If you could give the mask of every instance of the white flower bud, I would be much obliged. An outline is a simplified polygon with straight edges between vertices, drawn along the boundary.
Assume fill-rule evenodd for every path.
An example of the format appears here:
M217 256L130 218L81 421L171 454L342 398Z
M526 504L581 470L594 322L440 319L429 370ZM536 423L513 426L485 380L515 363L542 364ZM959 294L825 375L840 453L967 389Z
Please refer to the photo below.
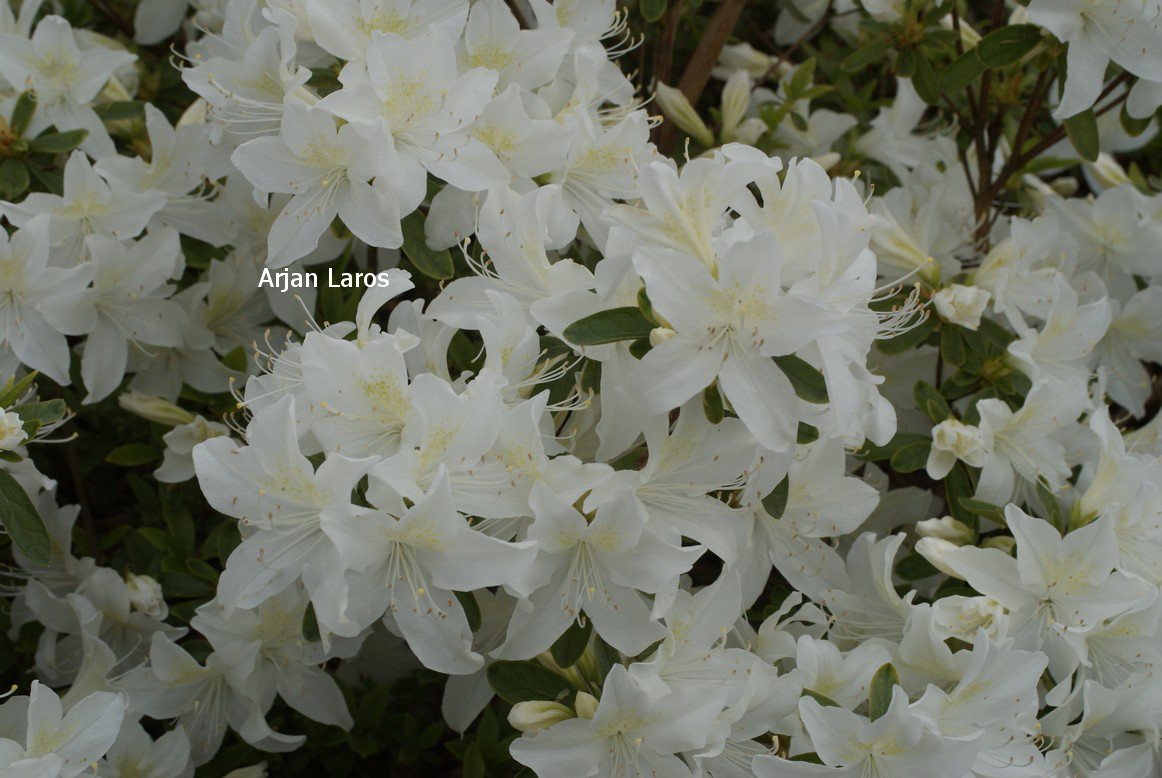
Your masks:
M1062 176L1052 180L1049 184L1053 191L1063 197L1068 197L1073 195L1079 190L1079 182L1075 177L1069 176Z
M672 329L664 327L657 327L650 331L649 340L651 347L655 347L675 336L677 333Z
M951 516L947 516L938 519L934 518L916 523L916 532L923 537L932 537L947 541L959 546L970 543L974 538L974 533L971 528Z
M656 90L656 96L658 105L665 117L673 122L701 145L708 148L714 146L714 136L699 116L685 95L678 89L658 82Z
M23 422L19 415L14 412L4 412L0 422L0 450L7 451L13 450L27 439L27 434L23 427Z
M144 395L133 392L124 392L117 398L121 408L150 421L171 426L189 424L195 420L195 415L160 397Z
M548 728L556 724L574 717L573 711L563 704L550 701L526 701L515 704L508 714L508 722L517 730L523 732L533 732Z
M598 700L592 695L583 691L576 694L575 709L578 717L584 719L590 720L594 718L598 705Z
M203 98L199 98L190 104L180 117L175 125L175 129L190 125L205 124L208 116L208 105Z
M136 610L146 615L159 620L164 619L168 614L168 607L165 603L161 585L150 576L127 573L126 582L131 606Z
M746 70L739 69L727 81L723 89L721 105L721 137L724 142L736 139L735 132L745 117L750 101L752 86L752 81Z
M1114 157L1107 152L1100 152L1096 161L1084 163L1088 170L1101 186L1108 189L1130 182L1129 176L1123 167L1118 163Z
M716 78L725 79L739 69L743 69L754 79L760 78L769 71L775 59L769 55L759 51L748 43L740 43L724 46L719 56L718 61L712 73ZM780 66L779 75L785 74L790 68L790 63L784 61Z
M1015 538L1008 536L995 536L987 539L979 545L983 548L990 548L1000 550L1007 554L1011 554L1016 544Z
M935 426L932 431L933 441L926 468L929 476L937 481L946 477L958 459L974 467L982 467L987 460L988 452L984 436L978 427L967 425L955 419L950 418Z
M945 560L946 554L950 551L955 550L958 546L946 540L934 537L923 537L916 543L915 550L939 571L951 577L959 579L964 579L950 567Z
M251 766L236 769L222 777L224 778L266 778L268 774L266 762L262 762Z
M989 292L979 287L974 287L957 284L952 284L933 295L933 302L937 312L945 321L976 331L980 325L981 316L991 297Z

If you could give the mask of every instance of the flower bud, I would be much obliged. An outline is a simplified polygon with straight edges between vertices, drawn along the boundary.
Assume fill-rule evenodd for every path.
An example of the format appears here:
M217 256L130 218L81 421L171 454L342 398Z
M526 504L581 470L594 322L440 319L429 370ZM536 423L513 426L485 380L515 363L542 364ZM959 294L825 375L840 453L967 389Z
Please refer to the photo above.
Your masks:
M208 116L208 105L203 98L198 98L185 109L175 125L175 129L186 126L202 124L205 124Z
M236 769L222 777L224 778L268 778L267 763L263 762L250 766Z
M162 398L139 394L135 392L124 392L117 398L121 408L150 421L170 426L189 424L195 420L195 415Z
M983 548L990 548L1000 550L1007 554L1011 554L1016 544L1015 538L1009 536L995 536L987 539L979 545Z
M709 148L714 146L714 137L709 129L698 115L685 95L678 89L658 82L656 90L657 103L664 116L688 134L697 142L704 147Z
M1101 152L1095 162L1085 162L1086 167L1098 184L1105 188L1114 188L1125 183L1130 183L1130 179L1124 168L1118 163L1114 157L1107 152Z
M677 334L674 330L664 327L657 327L650 331L649 340L651 347L655 347L668 340Z
M598 700L592 695L583 691L576 694L575 709L578 717L584 719L590 720L594 718L598 707Z
M933 303L938 314L946 321L975 331L979 328L981 316L991 297L989 292L979 287L966 286L958 284L952 284L933 295Z
M975 534L971 528L951 516L946 516L938 519L934 518L916 523L916 531L923 537L932 537L950 542L958 546L965 545L972 542Z
M746 70L740 69L735 72L727 81L723 89L721 105L721 138L725 142L735 139L735 132L745 117L750 102L752 83L749 75Z
M550 701L526 701L515 704L508 714L508 722L517 730L523 732L534 732L546 729L556 724L574 717L573 711L563 704Z
M165 603L161 586L156 580L149 576L128 573L126 577L126 583L132 608L146 615L159 620L164 619L168 614L168 607Z
M27 434L23 427L23 422L19 415L14 412L4 412L0 420L0 450L7 451L13 450L27 439Z
M941 572L953 578L963 579L946 561L947 553L959 547L946 540L933 537L923 537L916 543L915 551Z
M955 419L951 418L935 426L932 431L933 442L926 467L928 475L937 481L946 477L958 459L974 467L982 467L987 460L988 452L982 432L978 427L967 425Z

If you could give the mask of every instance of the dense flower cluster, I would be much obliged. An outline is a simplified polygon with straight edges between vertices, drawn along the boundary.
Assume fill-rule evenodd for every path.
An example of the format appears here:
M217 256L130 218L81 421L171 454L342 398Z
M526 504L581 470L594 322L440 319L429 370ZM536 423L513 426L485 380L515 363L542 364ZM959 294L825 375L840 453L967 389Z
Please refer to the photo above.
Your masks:
M0 706L0 774L36 778L90 774L182 778L213 759L229 734L264 752L292 752L307 736L270 724L276 703L320 724L351 729L348 687L381 675L385 660L447 674L442 714L461 733L500 695L518 732L510 756L540 776L864 776L1145 778L1162 773L1162 593L1162 424L1155 378L1162 355L1162 193L1112 156L1150 143L1162 94L1162 2L1032 0L1000 27L1027 62L1052 45L1069 63L1051 114L1069 129L1035 150L994 137L989 153L928 122L931 65L915 64L869 121L813 103L831 87L816 83L816 64L727 44L714 67L723 99L709 124L680 90L658 84L656 108L703 151L668 157L623 56L636 45L614 0L143 0L136 15L139 45L187 33L176 62L195 100L176 123L147 102L136 142L109 110L142 89L132 54L114 40L76 28L36 0L0 5L0 143L57 157L59 173L20 161L46 185L0 203L0 373L19 377L0 392L0 485L15 564L6 573L11 638L36 624L35 682ZM46 387L81 381L84 407L117 394L120 407L165 429L157 482L190 482L239 530L212 597L178 620L158 579L73 553L77 514L27 454L69 419L60 400L37 401L30 372ZM825 34L859 49L865 27L917 22L915 2L784 2L774 37L782 45ZM299 277L364 269L386 282L347 291L341 321L314 317L321 289L259 283L274 271ZM968 20L942 14L930 24L962 56L997 57ZM1070 178L1090 120L1102 147ZM235 412L218 418L203 399L230 391ZM1125 103L1125 118L1093 107L1112 97ZM844 155L877 171L876 187Z

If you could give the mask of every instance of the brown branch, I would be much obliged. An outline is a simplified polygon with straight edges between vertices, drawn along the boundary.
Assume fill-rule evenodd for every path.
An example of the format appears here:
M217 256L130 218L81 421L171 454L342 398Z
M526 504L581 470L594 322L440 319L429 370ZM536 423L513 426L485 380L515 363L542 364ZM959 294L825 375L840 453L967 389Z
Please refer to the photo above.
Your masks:
M711 19L678 84L678 88L687 98L692 105L696 105L710 77L711 71L736 24L748 0L721 0ZM664 122L659 129L657 145L662 154L668 154L677 138L677 127L671 122Z
M671 78L673 62L673 53L680 16L679 11L681 3L669 3L665 15L662 26L655 43L653 67L653 77L655 83L669 83Z

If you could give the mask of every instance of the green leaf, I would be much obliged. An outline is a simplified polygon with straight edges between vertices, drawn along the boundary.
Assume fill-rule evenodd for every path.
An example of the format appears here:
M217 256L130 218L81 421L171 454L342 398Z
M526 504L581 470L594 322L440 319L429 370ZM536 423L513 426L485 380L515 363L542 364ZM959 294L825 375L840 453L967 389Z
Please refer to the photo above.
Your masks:
M36 371L33 371L18 381L10 379L0 393L0 407L6 408L11 406L21 398L33 383L38 375Z
M899 685L899 677L893 665L889 662L879 668L872 678L869 693L869 717L871 721L875 721L886 713L892 701L894 687Z
M434 251L427 246L424 227L425 218L420 211L416 211L402 220L403 245L402 250L418 271L427 276L439 280L446 280L454 277L455 271L450 252L446 249L442 251Z
M643 18L648 22L656 22L660 20L666 12L667 4L666 0L641 0L640 7Z
M1036 483L1036 491L1040 501L1047 513L1046 517L1058 531L1063 533L1067 530L1064 514L1056 497L1042 478L1037 478Z
M940 77L940 87L946 93L958 93L963 91L987 70L987 66L978 56L976 47L965 52L952 62L942 73Z
M563 677L532 661L497 661L488 666L486 674L490 685L500 698L510 704L526 701L540 700L557 701L564 698L573 688Z
M918 381L914 387L913 395L916 405L921 411L925 412L934 424L938 424L951 417L951 409L946 399L930 384L924 381Z
M468 746L464 754L462 770L462 778L485 778L486 772L486 765L478 743L472 742Z
M985 36L976 47L978 56L984 64L993 69L1002 68L1016 63L1035 48L1041 42L1042 34L1039 26L1030 24L1006 25Z
M67 412L67 406L63 400L59 399L29 403L13 408L14 412L25 422L36 422L42 427L62 420Z
M819 431L817 427L803 422L798 422L796 442L800 445L807 445L819 439Z
M209 598L214 596L215 586L202 578L188 573L177 572L167 573L163 572L160 580L163 590L167 596L171 595L180 598Z
M946 477L943 482L948 513L958 520L975 529L979 527L979 521L976 515L962 506L962 499L970 499L973 489L965 464L957 462L950 473Z
M576 664L583 654L588 646L592 629L592 621L585 618L583 627L581 621L574 621L570 626L551 646L551 653L556 664L563 668L569 668Z
M599 345L628 340L647 338L654 327L637 307L622 307L605 310L582 318L569 325L563 332L566 339L579 346Z
M478 602L472 592L460 592L453 592L463 609L470 628L473 631L479 630L482 622L482 617Z
M918 553L912 553L900 560L895 567L895 572L902 580L909 581L921 580L940 573L931 563Z
M725 414L723 402L717 383L713 383L703 391L703 408L705 416L710 423L716 425L722 422Z
M964 341L960 333L960 328L946 324L941 328L940 341L941 357L949 363L958 367L964 364L967 357Z
M931 448L931 440L926 440L909 444L896 451L890 458L890 465L897 473L909 473L925 469Z
M30 175L28 169L22 160L10 158L0 162L0 195L9 200L14 200L24 193L30 187Z
M909 47L900 51L896 64L896 73L897 77L912 79L916 71L918 56L915 49Z
M126 101L115 101L105 103L95 108L96 113L100 116L103 121L112 121L143 118L145 102L137 100L128 100Z
M809 689L803 689L801 696L806 696L815 700L821 705L825 707L841 707L839 704L830 698L822 694Z
M313 602L308 602L307 608L305 609L301 626L301 632L304 639L309 642L317 642L321 641L321 634L314 608Z
M777 519L782 517L786 507L789 495L789 475L782 479L772 492L771 492L762 499L762 504L765 511L772 517Z
M25 90L18 98L14 107L10 123L10 130L18 137L22 136L27 128L35 112L38 100L34 92Z
M36 153L61 154L70 152L77 148L87 137L89 133L85 128L63 132L43 134L29 142L29 150Z
M901 449L909 445L920 442L930 442L930 438L926 435L917 433L898 432L885 446L877 446L868 442L856 455L860 458L867 461L880 461L888 459Z
M1122 127L1131 137L1138 137L1150 127L1153 121L1154 115L1141 119L1131 116L1128 112L1124 103L1121 108L1119 119Z
M217 583L220 574L218 570L201 559L192 558L186 560L186 566L189 571L200 578L211 583Z
M142 465L155 461L159 458L160 452L152 445L141 443L128 443L117 447L108 454L105 461L112 464L129 467Z
M840 67L844 72L853 74L861 71L873 63L883 61L887 53L893 47L893 41L885 37L878 39L854 52L845 58Z
M52 554L52 545L45 524L24 489L8 472L0 470L0 520L16 547L32 562L39 565L49 565Z
M1001 507L985 501L970 497L960 497L959 502L960 506L965 510L977 516L981 516L1001 525L1005 525L1004 513Z
M813 56L797 66L787 86L788 99L793 102L797 100L810 86L814 78L816 67L816 61Z
M774 361L789 379L797 396L808 402L819 404L825 403L829 400L825 379L820 370L796 355L789 355L772 357Z
M1065 120L1063 124L1071 143L1083 159L1090 162L1096 161L1100 152L1099 133L1095 112L1090 108Z
M921 98L930 105L934 105L940 101L940 83L928 57L921 52L916 55L915 71L912 79L914 87Z

